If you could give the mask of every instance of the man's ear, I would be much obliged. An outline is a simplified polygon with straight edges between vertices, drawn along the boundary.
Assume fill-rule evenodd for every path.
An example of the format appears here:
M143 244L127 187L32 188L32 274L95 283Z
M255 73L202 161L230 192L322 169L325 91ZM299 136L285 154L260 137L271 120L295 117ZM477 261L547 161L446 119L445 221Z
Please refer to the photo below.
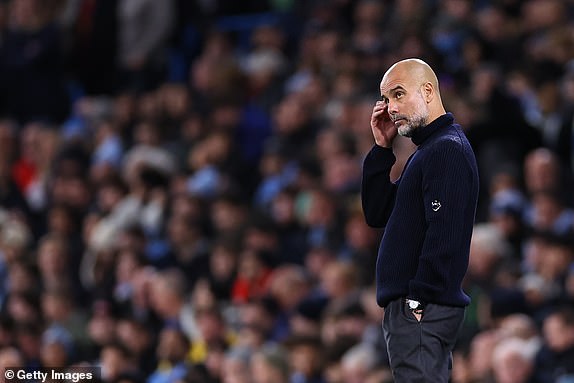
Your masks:
M435 91L433 86L431 82L427 82L422 85L423 89L422 89L424 97L426 102L429 103L433 100L435 95Z

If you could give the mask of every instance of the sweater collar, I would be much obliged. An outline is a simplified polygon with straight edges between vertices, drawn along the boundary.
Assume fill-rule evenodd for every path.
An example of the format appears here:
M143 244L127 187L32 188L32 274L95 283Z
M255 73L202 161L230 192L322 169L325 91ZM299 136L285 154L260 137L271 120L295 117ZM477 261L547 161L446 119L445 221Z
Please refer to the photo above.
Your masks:
M418 146L421 144L437 130L442 127L450 125L454 122L454 117L451 112L447 112L447 113L440 116L427 125L419 128L415 130L411 138L413 143Z

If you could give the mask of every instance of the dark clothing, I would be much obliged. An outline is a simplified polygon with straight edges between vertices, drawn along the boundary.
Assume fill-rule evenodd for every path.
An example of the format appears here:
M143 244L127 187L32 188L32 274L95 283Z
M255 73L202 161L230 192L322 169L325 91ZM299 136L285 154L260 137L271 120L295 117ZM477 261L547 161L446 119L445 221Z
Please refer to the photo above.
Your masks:
M118 27L117 16L117 0L83 0L80 5L77 18L72 35L72 47L68 58L70 70L83 87L86 93L90 95L110 94L116 91L117 86L116 81L117 31Z
M563 378L565 382L568 381L566 377L574 377L574 346L573 346L566 350L559 353L551 350L545 345L538 353L536 357L535 377L537 382L548 383L558 382L560 378Z
M454 307L431 304L427 305L420 323L407 307L404 299L398 299L389 303L385 310L383 325L384 335L388 346L389 360L395 381L403 383L426 382L440 383L448 381L449 371L452 365L451 352L455 344L458 332L463 322L465 309L461 307Z
M61 49L60 31L55 24L48 24L34 31L8 29L3 36L3 41L0 47L0 113L4 113L22 123L32 120L40 120L57 123L64 121L69 112L69 100L62 66L63 56Z
M362 191L363 210L368 224L375 227L386 227L378 254L376 272L378 304L383 307L396 298L405 297L428 303L462 307L470 303L469 297L462 291L461 283L468 266L469 248L477 203L479 183L477 165L473 151L460 126L454 123L453 115L448 112L426 126L415 130L412 140L418 147L407 163L399 180L391 183L389 175L396 158L391 149L374 146L365 158L363 170Z

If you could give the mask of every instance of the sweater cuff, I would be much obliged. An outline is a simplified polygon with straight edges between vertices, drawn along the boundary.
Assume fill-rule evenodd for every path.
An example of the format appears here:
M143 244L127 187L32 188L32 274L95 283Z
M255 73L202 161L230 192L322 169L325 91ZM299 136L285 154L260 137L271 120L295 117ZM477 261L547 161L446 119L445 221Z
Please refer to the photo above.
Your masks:
M367 156L370 159L377 161L382 161L395 163L396 158L393 152L392 148L383 147L376 144L374 144Z
M390 172L391 167L393 166L396 161L396 157L390 148L386 148L376 145L375 144L366 156L364 160L363 167L363 171L365 175L377 174L381 172Z

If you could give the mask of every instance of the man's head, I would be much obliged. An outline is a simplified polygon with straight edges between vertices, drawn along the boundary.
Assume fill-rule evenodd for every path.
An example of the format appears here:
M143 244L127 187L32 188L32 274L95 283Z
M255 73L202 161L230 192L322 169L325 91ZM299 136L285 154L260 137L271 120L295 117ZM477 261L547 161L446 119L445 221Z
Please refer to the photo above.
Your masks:
M381 96L387 105L390 117L397 127L400 135L411 137L415 129L426 125L441 115L445 113L440 96L438 80L434 72L427 63L419 59L407 59L395 63L384 75L380 85Z
M546 317L543 322L543 328L542 328L545 341L549 348L553 351L559 353L569 349L574 346L574 310L569 307L563 307L557 309Z

